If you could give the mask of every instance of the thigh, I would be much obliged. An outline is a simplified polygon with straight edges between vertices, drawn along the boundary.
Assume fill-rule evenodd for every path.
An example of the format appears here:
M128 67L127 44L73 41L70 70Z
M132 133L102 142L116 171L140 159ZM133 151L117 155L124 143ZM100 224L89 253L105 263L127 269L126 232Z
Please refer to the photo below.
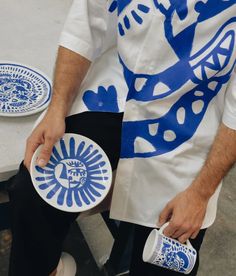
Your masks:
M176 276L181 275L180 273L161 268L157 266L147 263L143 262L142 257L143 250L146 240L152 229L152 228L145 227L143 226L135 225L134 239L132 256L130 272L130 276L137 276L141 275L150 276ZM190 240L194 248L199 252L205 233L205 228L203 231L202 229L196 239L192 240ZM198 268L199 264L199 254L194 268L190 274L188 275L192 276L196 276Z
M120 155L121 137L121 131L122 125L123 113L97 112L85 112L70 116L66 118L66 133L74 133L86 136L96 142L104 151L107 155L112 167L113 173L113 181L115 177L115 170L116 170ZM108 194L104 200L97 206L92 209L85 212L80 215L86 216L98 213L109 210L113 190L114 180L112 186Z
M73 115L66 118L66 133L74 133L86 136L94 141L104 150L108 157L110 161L113 170L115 170L117 166L119 159L120 155L121 137L121 131L122 125L123 113L96 112L85 112Z

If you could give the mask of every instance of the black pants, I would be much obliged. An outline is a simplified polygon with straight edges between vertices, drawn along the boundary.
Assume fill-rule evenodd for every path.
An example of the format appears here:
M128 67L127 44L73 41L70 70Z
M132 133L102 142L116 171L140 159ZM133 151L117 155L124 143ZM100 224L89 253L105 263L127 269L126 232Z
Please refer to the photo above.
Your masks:
M10 259L9 276L48 276L57 266L62 250L62 244L68 232L71 223L77 218L78 214L64 212L56 209L44 202L34 189L32 184L30 175L22 160L18 173L12 179L9 186L10 207L12 232L13 238ZM77 133L88 137L93 140L101 146L107 154L112 166L112 170L116 169L119 160L121 129L123 114L92 112L86 112L84 113L66 117L66 133ZM143 263L141 259L142 252L145 241L151 229L135 225L135 233L131 269L130 275L135 276L144 275L148 276L155 275L178 275L180 274L161 269L155 266ZM201 232L193 244L198 251L204 235L204 231ZM194 271L191 275L196 275L197 265Z

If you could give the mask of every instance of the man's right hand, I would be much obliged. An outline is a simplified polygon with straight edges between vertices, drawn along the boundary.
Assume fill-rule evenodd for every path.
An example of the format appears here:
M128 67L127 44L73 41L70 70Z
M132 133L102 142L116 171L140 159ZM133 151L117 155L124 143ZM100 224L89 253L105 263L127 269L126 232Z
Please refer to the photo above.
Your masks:
M58 116L58 114L54 112L47 112L42 120L33 131L27 140L24 160L24 164L30 172L30 165L32 157L37 148L42 144L43 144L41 151L37 160L37 164L41 167L44 167L48 163L54 144L64 135L65 131L65 120L62 116Z

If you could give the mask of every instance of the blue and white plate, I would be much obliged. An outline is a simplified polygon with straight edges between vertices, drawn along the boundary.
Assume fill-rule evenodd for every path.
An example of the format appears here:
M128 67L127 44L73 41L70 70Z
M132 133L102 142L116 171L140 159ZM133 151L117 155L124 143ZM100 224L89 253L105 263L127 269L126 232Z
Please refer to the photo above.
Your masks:
M31 165L31 175L32 181L36 190L43 199L49 204L60 210L71 212L81 212L92 208L99 204L106 196L111 186L112 180L112 169L108 158L103 150L94 142L86 137L80 135L69 133L71 134L66 134L54 145L52 154L48 163L45 167L42 168L36 165L36 160L42 147L42 145L37 149L32 158Z
M10 63L0 63L0 116L25 116L33 114L41 111L47 107L51 99L51 85L49 81L46 76L38 70L26 67L22 65Z

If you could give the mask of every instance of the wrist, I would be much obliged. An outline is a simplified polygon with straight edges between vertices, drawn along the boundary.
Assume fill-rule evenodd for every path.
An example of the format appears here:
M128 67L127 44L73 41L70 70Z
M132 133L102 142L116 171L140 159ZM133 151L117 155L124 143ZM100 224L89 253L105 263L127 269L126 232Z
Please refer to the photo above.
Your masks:
M45 117L49 116L50 117L56 117L58 119L65 120L65 118L67 115L67 110L58 106L52 105L50 105L47 110Z
M188 189L189 189L203 199L208 201L214 193L215 191L216 190L211 187L212 186L208 186L208 183L205 183L195 180Z
M54 97L51 102L48 108L47 113L48 114L50 114L50 116L55 116L64 120L68 113L68 103L65 102L67 101L60 99L62 100L58 100L58 99Z

